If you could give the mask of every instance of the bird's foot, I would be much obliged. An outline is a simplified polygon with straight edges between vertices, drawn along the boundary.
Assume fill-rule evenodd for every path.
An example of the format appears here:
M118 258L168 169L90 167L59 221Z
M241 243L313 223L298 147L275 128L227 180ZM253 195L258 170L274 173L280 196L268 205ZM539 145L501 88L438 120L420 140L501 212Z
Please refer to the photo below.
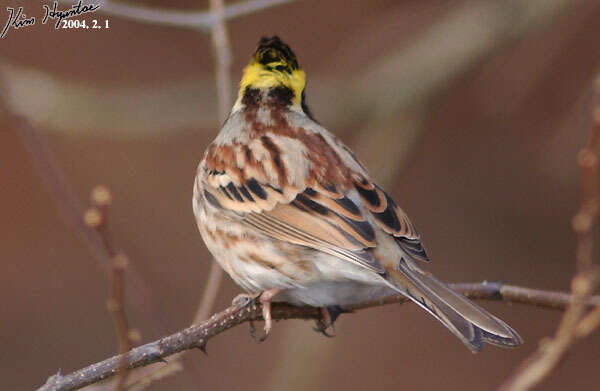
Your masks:
M335 329L334 324L338 317L343 313L347 313L352 312L345 309L338 305L333 306L323 307L320 308L322 317L315 321L316 325L313 329L327 337L335 337ZM329 333L328 331L329 327L333 333Z
M232 305L233 305L240 308L249 307L255 304L256 300L260 294L253 294L241 293L236 296L232 301Z
M335 331L334 324L335 320L339 315L332 316L332 310L330 310L330 307L321 307L320 310L321 314L321 318L315 320L315 326L313 330L324 335L326 337L330 338L335 336ZM329 327L333 333L328 332Z
M256 335L256 330L254 326L254 322L251 320L249 321L251 337L258 343L263 342L267 338L272 327L271 302L275 295L276 295L280 292L280 288L273 288L258 294L241 294L235 297L232 304L242 306L252 306L258 301L262 306L262 315L265 323L264 328L264 335L260 336L260 337Z

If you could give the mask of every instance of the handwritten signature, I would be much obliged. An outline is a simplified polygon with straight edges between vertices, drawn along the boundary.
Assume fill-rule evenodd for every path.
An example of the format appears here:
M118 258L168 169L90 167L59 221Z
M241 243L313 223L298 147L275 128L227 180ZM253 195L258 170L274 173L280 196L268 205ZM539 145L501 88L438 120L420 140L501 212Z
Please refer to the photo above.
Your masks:
M43 5L46 13L42 21L44 25L48 19L48 18L57 19L55 27L57 30L61 22L64 19L69 18L73 16L77 16L82 14L92 12L100 8L100 5L95 5L91 3L87 5L82 5L82 0L79 0L79 2L68 9L64 11L57 11L57 1L53 1L53 9L51 10L47 5Z
M51 8L47 5L43 5L45 14L42 20L42 24L46 24L49 19L56 19L55 29L58 29L62 20L88 13L96 11L101 6L92 3L88 4L82 4L82 0L79 1L66 10L57 10L58 5L58 1L53 1L53 7ZM11 27L18 31L18 29L35 25L36 21L36 17L27 17L23 12L23 7L19 7L16 11L13 7L6 7L9 13L9 17L5 25L0 34L0 38L4 38Z
M9 18L1 33L0 34L0 38L4 38L6 35L10 27L17 29L21 28L35 25L35 17L28 18L23 12L23 7L19 7L15 13L15 9L10 7L6 7L9 12Z

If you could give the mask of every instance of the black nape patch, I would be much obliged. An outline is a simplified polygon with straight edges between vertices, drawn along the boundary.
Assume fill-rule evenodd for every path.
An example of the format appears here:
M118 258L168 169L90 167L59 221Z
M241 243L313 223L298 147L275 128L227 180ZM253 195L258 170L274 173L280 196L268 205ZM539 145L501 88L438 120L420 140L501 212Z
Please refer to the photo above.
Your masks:
M261 99L261 95L260 90L256 88L246 87L242 98L242 103L247 107L255 107L259 105Z
M272 103L283 106L287 106L291 105L294 95L293 91L289 88L284 86L279 86L269 90L269 97Z

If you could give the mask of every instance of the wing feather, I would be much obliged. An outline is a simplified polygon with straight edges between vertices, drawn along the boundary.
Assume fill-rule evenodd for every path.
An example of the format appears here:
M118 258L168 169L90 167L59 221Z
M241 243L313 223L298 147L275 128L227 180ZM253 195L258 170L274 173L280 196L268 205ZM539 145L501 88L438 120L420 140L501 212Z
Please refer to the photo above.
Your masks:
M322 138L313 138L325 144L303 150L299 148L281 148L282 143L275 137L262 135L259 142L248 142L244 147L233 145L212 145L198 173L204 188L203 195L207 202L214 207L222 209L232 217L273 238L323 251L378 273L385 273L384 267L376 260L372 250L377 244L375 229L379 228L397 238L398 245L409 255L417 259L428 260L420 241L418 234L404 213L385 192L366 177L366 173L347 172L344 180L340 179L340 167L333 167L326 164L329 159L313 158L301 155L317 150L320 157L336 155L336 151ZM290 168L286 166L286 162L295 162L293 184L284 176ZM306 161L306 167L296 167ZM334 170L334 174L327 175L328 170Z
M353 183L359 194L363 204L373 217L378 227L395 237L398 244L409 256L422 261L430 261L423 246L419 234L404 211L394 203L390 196L375 184L370 181L365 177L355 176Z
M317 167L318 159L309 162L306 158L291 155L300 153L298 149L280 149L276 138L260 136L261 143L249 142L246 148L213 145L208 151L199 175L204 189L202 193L208 204L223 210L233 218L238 219L264 234L275 238L326 252L376 272L383 273L384 269L376 260L370 249L376 246L376 237L373 223L367 218L354 188L343 183L334 183L314 173L326 173L330 167ZM306 169L305 178L300 178L299 169L295 167L294 184L281 177L289 170L285 163L306 161L310 169ZM269 153L253 150L253 148L267 148ZM349 197L348 192L354 192L355 198ZM331 147L329 151L322 154L333 154ZM244 167L236 166L242 162ZM278 162L274 166L273 159Z

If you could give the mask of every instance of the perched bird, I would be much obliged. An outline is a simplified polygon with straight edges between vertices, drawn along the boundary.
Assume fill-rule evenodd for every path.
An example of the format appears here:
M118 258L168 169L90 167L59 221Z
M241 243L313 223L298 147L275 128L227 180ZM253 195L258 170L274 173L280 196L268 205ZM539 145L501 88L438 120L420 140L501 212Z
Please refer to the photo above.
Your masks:
M236 283L262 304L266 337L272 326L270 304L272 300L323 308L322 332L332 324L334 309L396 292L405 295L437 319L474 352L479 351L483 342L505 347L516 347L522 343L520 336L509 326L451 289L420 267L421 263L429 261L419 235L405 213L371 178L365 167L347 146L313 119L306 103L305 90L305 75L290 47L276 37L261 39L251 60L244 70L237 99L230 114L217 137L209 146L198 168L194 186L193 209L201 235L214 258Z

